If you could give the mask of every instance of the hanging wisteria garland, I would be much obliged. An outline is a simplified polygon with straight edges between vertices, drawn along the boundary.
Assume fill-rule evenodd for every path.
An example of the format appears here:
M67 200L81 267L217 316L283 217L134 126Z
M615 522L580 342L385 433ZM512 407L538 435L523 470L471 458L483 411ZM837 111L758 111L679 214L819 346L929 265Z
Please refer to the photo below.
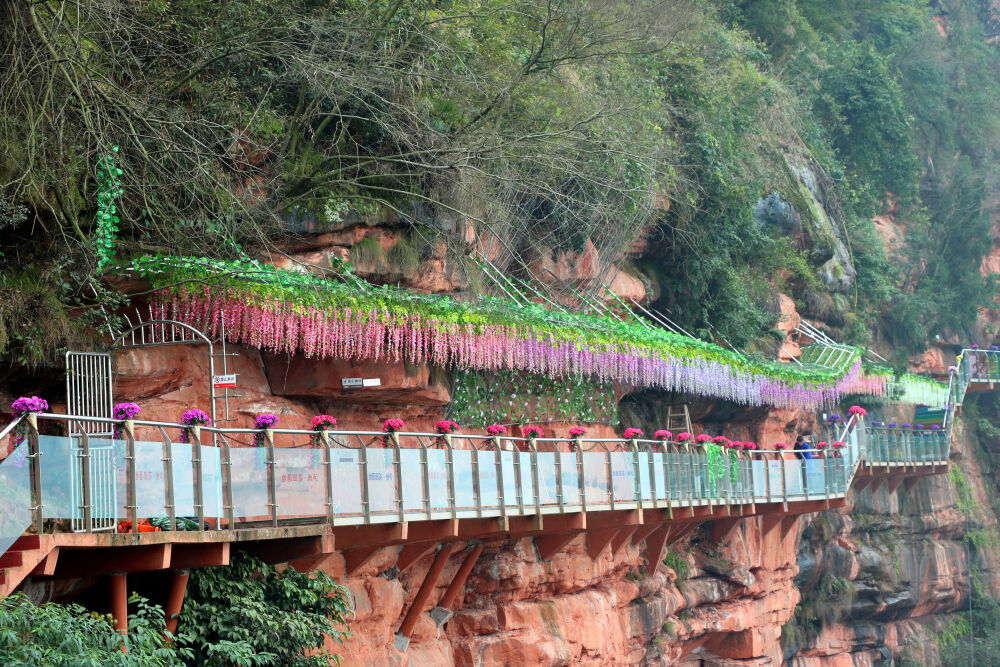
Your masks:
M610 321L576 313L564 313L492 298L466 304L445 296L419 294L389 287L359 289L357 285L251 264L187 258L156 257L131 264L132 274L148 278L158 290L154 298L158 317L174 319L219 335L225 318L227 339L278 353L301 353L308 357L402 361L493 372L501 369L558 377L576 376L722 398L743 404L785 407L815 407L836 402L842 393L885 394L886 375L864 375L858 350L846 356L838 368L798 367L758 361L707 342L627 322Z

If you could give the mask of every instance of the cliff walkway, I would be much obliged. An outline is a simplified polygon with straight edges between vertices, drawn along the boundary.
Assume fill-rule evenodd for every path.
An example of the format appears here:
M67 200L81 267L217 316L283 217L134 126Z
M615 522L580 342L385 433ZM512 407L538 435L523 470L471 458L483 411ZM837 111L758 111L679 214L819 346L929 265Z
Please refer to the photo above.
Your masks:
M432 615L442 625L485 543L532 536L540 558L550 558L583 532L591 558L630 542L644 546L647 562L655 569L669 545L708 521L714 538L723 539L745 519L759 515L765 533L790 530L797 515L844 505L849 489L885 484L891 489L946 470L954 415L967 392L992 387L1000 378L997 352L966 349L952 371L942 423L930 428L890 428L857 416L829 428L828 440L845 443L837 452L806 461L772 447L726 456L705 450L716 446L646 440L550 439L399 433L208 428L147 421L118 421L62 414L25 415L0 432L0 440L21 429L25 436L0 467L0 594L10 594L28 578L38 582L108 575L115 616L125 629L126 574L162 570L176 572L166 618L179 611L188 569L228 563L233 546L266 560L310 569L341 550L349 575L385 546L398 546L396 568L401 571L433 552L434 561L396 636L402 648L455 547L462 544L465 561ZM120 440L90 436L94 425L119 428ZM159 518L160 532L144 521Z

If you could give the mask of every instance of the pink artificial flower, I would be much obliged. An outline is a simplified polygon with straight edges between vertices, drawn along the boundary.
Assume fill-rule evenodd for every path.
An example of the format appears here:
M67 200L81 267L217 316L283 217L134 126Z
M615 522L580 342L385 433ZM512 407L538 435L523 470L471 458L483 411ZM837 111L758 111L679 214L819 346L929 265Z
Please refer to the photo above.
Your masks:
M748 442L744 442L744 448L748 450L756 450L757 448L757 444L751 441L746 441Z
M387 433L391 433L396 432L402 430L405 426L403 420L399 419L386 419L383 425L383 432Z
M540 438L543 434L542 429L538 427L534 426L527 426L522 429L525 438Z
M741 441L731 441L730 444L730 448L733 449L742 450L745 444Z
M641 429L635 428L626 428L623 434L623 439L631 439L643 437L644 433Z
M329 415L317 415L311 419L312 430L318 431L325 430L329 428L336 428L337 424L337 420L333 417Z
M583 435L587 432L587 429L583 427L573 427L569 429L569 435L572 437L579 437Z
M842 441L835 441L833 444L833 448L838 449L844 447L845 447L846 443Z
M683 442L689 440L693 437L691 433L687 432L682 432L677 435L677 441Z
M708 435L703 433L696 436L695 441L698 443L705 443L710 441L713 439Z
M816 445L818 449L823 449L829 446L827 441L818 441Z
M712 442L719 445L723 445L729 442L728 438L721 436L716 436L712 438Z
M783 450L787 448L788 447L787 443L779 442L775 444L775 448L779 450Z
M868 414L865 409L859 406L855 405L856 406L852 406L848 409L849 414L861 416L865 416Z
M498 424L494 424L486 427L487 434L491 436L495 436L506 435L507 429L503 426Z
M654 434L654 438L657 440L664 441L669 440L673 435L669 430L657 430Z
M458 430L459 426L456 422L449 420L442 420L435 423L435 430L440 434L447 434L452 433Z

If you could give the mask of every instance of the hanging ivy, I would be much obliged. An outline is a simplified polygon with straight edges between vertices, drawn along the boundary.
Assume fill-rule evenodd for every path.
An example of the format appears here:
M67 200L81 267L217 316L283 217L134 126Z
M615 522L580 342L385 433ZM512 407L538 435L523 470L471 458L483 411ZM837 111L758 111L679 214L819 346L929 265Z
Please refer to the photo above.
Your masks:
M121 181L122 170L118 168L114 156L120 148L115 144L111 152L99 160L96 174L97 180L97 210L95 230L95 250L97 258L98 270L102 270L112 262L115 252L114 245L119 231L116 201L122 194Z
M726 451L720 445L712 443L706 443L705 448L705 452L707 457L709 478L712 492L715 492L726 470Z
M610 424L618 423L618 408L612 384L579 376L557 377L521 372L498 371L489 373L459 370L455 375L455 384L448 417L466 425L483 426L494 423L518 423L542 421L583 421Z

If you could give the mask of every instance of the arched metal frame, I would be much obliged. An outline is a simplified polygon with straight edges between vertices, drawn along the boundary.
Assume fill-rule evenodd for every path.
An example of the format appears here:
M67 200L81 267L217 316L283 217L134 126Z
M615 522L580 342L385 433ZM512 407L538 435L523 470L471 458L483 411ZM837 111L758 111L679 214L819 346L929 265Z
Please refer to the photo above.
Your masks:
M205 344L208 349L208 376L207 381L210 400L210 415L213 425L218 425L218 420L216 404L219 398L214 385L215 367L215 345L211 339L198 329L180 321L165 319L152 319L141 321L141 313L137 313L140 318L139 322L115 337L115 343L111 348L111 352L127 349L136 349L168 345ZM221 341L224 368L228 367L225 360L229 355L225 348L224 330ZM229 390L227 388L223 397L226 401L226 417L229 418L228 409ZM131 322L126 315L126 320L131 326Z

